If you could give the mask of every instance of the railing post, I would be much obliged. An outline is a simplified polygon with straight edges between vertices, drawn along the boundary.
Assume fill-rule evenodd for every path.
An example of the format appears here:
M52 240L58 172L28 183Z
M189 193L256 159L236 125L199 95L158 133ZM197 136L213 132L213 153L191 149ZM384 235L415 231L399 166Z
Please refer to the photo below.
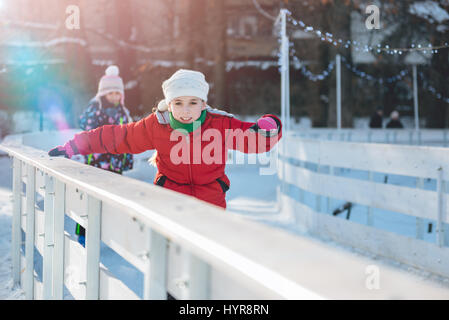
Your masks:
M189 299L196 300L203 300L210 299L210 266L205 262L194 255L190 253L190 259L189 270L190 274L189 279Z
M44 230L44 241L43 264L43 299L46 300L52 299L53 295L52 288L53 288L52 284L53 254L54 239L53 235L54 227L54 183L53 178L46 174L45 177L45 188L44 211L45 215Z
M95 300L99 299L99 283L100 251L101 229L101 201L88 194L87 204L88 224L86 231L86 245L87 259L86 280L86 300Z
M415 130L418 131L420 130L419 123L419 107L418 92L418 88L417 69L417 65L413 63L413 94L414 110Z
M341 81L341 58L340 54L337 54L336 57L336 108L337 106L336 115L336 125L338 131L342 128L341 120L342 120L341 114L342 102Z
M445 222L446 220L447 222L447 197L448 183L445 182L444 184L444 188L443 197L444 197L443 201L444 205L443 207L442 222L442 227L444 238L443 242L444 246L445 246L449 247L449 223Z
M282 9L280 14L281 20L281 46L280 50L281 56L281 121L284 125L284 134L288 132L290 128L290 105L289 82L289 40L287 34L287 9Z
M149 229L147 230L148 236L149 259L147 261L147 268L145 273L144 286L144 300L167 300L167 263L168 255L167 250L168 242L165 237L154 230Z
M26 299L30 300L34 299L34 254L35 232L35 178L36 170L34 166L27 164L26 200L26 231L25 254L25 258L26 264L25 269L24 288Z
M304 196L305 191L304 190L300 188L299 193L299 202L303 204L304 204L304 200L305 194Z
M421 218L416 218L416 238L422 240L424 237L424 226L423 219ZM424 187L424 179L422 178L417 178L416 188L421 189L425 188Z
M298 187L299 190L298 195L298 199L301 204L303 204L304 203L305 191L304 189ZM303 161L299 161L301 162L298 162L298 166L302 168L303 168L305 167L305 163ZM284 178L284 174L283 172L282 178Z
M445 243L445 237L443 225L443 222L445 218L446 208L446 203L445 182L443 179L443 168L440 167L438 170L437 191L438 195L438 209L437 222L436 237L437 245L441 248Z
M282 177L280 183L280 192L279 207L282 212L283 209L283 197L286 193L286 185L285 172L286 168L285 164L286 158L285 156L286 152L286 147L285 149L286 143L286 139L282 139L284 140L281 145L280 148L280 154L278 155L280 160L281 160L281 164L279 168L282 173Z
M21 222L22 202L21 198L22 188L22 172L21 161L15 157L13 160L13 206L12 229L12 240L11 240L13 284L16 285L20 283L20 260L21 226Z
M321 207L321 200L322 198L320 194L317 194L315 199L316 199L315 207L315 211L317 212L321 212L322 208ZM322 170L320 164L318 164L317 167L317 173L320 174Z
M327 197L327 213L333 214L332 213L332 208L331 210L332 202L330 197ZM332 176L334 175L334 168L333 166L329 166L329 175Z
M367 214L367 224L368 226L372 226L374 225L373 216L373 209L372 207L368 207ZM368 180L371 182L373 182L373 173L374 172L370 171L368 173Z
M444 147L447 147L447 139L448 141L447 136L447 129L444 129L443 132L443 137Z
M64 227L65 205L65 185L61 180L56 180L55 185L54 215L54 244L53 267L53 299L63 300L64 274Z

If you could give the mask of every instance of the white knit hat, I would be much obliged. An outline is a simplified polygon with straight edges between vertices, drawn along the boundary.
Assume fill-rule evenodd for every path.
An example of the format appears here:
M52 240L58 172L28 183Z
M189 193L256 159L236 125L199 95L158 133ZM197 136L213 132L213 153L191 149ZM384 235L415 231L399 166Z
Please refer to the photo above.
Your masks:
M120 92L122 96L121 101L122 105L124 105L124 84L122 79L119 75L119 69L116 65L111 65L106 69L105 74L100 80L98 88L97 97L101 97L111 92Z
M174 99L183 96L192 96L197 97L207 102L207 97L209 89L209 84L205 81L205 77L203 73L197 71L182 69L178 69L170 78L166 80L162 83L162 87L165 99L167 105Z
M390 117L394 119L395 119L399 117L399 112L395 110L391 112Z

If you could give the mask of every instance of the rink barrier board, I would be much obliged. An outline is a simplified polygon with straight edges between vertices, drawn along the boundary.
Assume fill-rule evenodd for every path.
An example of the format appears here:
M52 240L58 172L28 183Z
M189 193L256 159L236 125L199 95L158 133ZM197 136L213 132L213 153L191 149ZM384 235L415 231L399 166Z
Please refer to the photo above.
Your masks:
M448 144L448 130L442 129L421 129L417 130L413 129L389 129L385 128L379 129L359 129L343 128L339 130L332 128L308 128L304 129L290 130L289 135L298 137L325 140L362 142L369 143L405 144L414 145L442 146L447 148Z
M300 232L313 234L325 240L331 240L370 253L420 269L440 275L444 277L449 277L449 248L446 247L440 248L436 244L423 241L413 238L378 229L351 221L316 212L311 208L286 195L282 195L285 205L290 207L290 211L294 217L296 227Z
M65 213L68 216L77 223L86 228L88 224L87 213L87 195L81 190L75 187L70 185L66 185L65 198L65 202L66 206Z
M130 218L122 214L112 206L105 205L103 214L107 214L110 219L103 219L102 229L102 239L105 243L140 270L144 271L141 254L144 250L141 243L144 243L145 235L142 231L142 226ZM183 284L183 278L188 271L188 263L189 255L179 247L170 246L170 267L168 280L170 293L177 298L187 297L188 293ZM103 267L100 272L102 288L100 292L101 298L108 299L137 299L136 294L131 291L119 280ZM79 220L87 211L87 197L83 202L82 192L74 189L68 190L67 205L73 202L76 204L69 206L70 210L68 215L86 226L85 219ZM69 244L66 250L69 254L65 262L69 267L69 278L72 274L73 269L80 270L85 267L85 259L70 259L72 251L77 252L76 256L80 257L81 246L75 241L69 239L66 233L66 240ZM36 230L34 243L40 255L44 256L44 211L35 209ZM78 275L76 283L68 282L68 288L73 297L82 299L86 296L82 291L85 284ZM225 285L233 282L229 279L221 280L225 276L215 271L213 277L218 279L217 287L221 288ZM35 279L36 299L42 299L42 282ZM21 214L21 227L26 235L26 217L29 215ZM21 270L21 283L25 283L25 269ZM26 198L22 197L22 207L27 207ZM116 235L114 240L108 238L108 233ZM238 290L234 290L234 296L242 291L242 287ZM23 182L28 183L28 176L23 176ZM25 258L22 254L22 265L25 265ZM117 235L123 235L126 239L117 238ZM240 295L244 299L250 296ZM131 248L134 243L138 248ZM124 232L117 233L118 228ZM80 210L79 214L74 210ZM132 252L136 253L132 258ZM217 298L222 297L218 293ZM122 246L117 245L124 242Z
M44 248L44 227L45 215L44 211L36 210L35 213L35 226L34 239L34 243L35 247L39 253L43 256Z
M135 267L142 272L145 270L146 248L147 233L148 231L142 223L128 214L115 207L107 202L103 202L101 225L101 240L112 249ZM120 229L120 233L116 231Z
M44 250L44 256L45 254L45 248ZM199 290L196 291L200 292L202 290L197 291ZM192 287L194 287L193 285ZM47 211L48 211L48 210L47 209ZM204 291L204 290L203 289L203 291Z
M210 288L221 288L210 283L215 269L256 294L265 298L310 299L347 297L384 299L395 297L413 297L420 296L444 298L449 295L447 291L389 268L383 268L383 276L388 278L390 283L395 285L376 292L369 291L364 285L366 265L372 262L342 251L337 253L329 247L309 238L300 237L229 214L224 215L221 210L191 198L138 181L115 175L111 176L106 172L61 158L47 158L43 152L24 146L3 148L18 161L23 161L46 173L46 199L58 202L58 192L54 188L56 183L75 185L98 204L110 203L123 212L130 213L150 230L146 244L152 264L147 262L145 272L144 299L165 299L167 286L161 275L167 275L170 252L167 248L168 243L178 243L189 255L187 280L180 281L188 288L187 298L200 299L215 297ZM78 266L85 274L86 284L86 290L76 291L74 297L85 298L94 293L100 299L101 285L101 269L95 249L100 239L101 205L88 205L88 218L97 216L88 223L93 229L87 239L87 250L73 240L64 241L64 267ZM53 271L46 250L55 258L54 241L56 234L45 232L44 267L43 298L48 294L50 277L45 277L45 272ZM48 225L54 223L55 211L50 203L45 204L45 214L44 229L51 230ZM17 225L21 205L14 204L14 213L19 213L12 221ZM21 181L20 169L14 171L14 181ZM97 207L96 214L89 213L89 207ZM86 269L80 262L84 253ZM401 290L411 285L416 290ZM64 274L64 283L71 279ZM13 228L13 240L18 235ZM16 186L14 197L19 192ZM92 277L89 282L89 269ZM114 184L109 180L113 176ZM237 237L228 237L233 233ZM47 247L54 248L50 252Z
M99 300L140 300L139 296L127 287L123 282L118 279L113 275L104 267L100 267L100 289Z
M441 147L411 146L403 145L357 143L353 142L340 142L308 139L304 139L293 137L288 137L282 142L291 144L282 155L288 158L293 158L297 160L309 162L324 166L340 167L344 168L401 175L426 178L438 179L438 169L441 168L443 172L443 180L449 180L449 162L445 161L449 154L449 149Z
M279 177L288 183L296 186L311 193L364 205L381 209L404 213L410 215L417 217L436 220L437 204L437 193L433 191L407 187L398 186L349 178L314 172L310 170L287 163L283 165L279 166ZM446 215L443 222L449 223L449 215ZM448 196L445 194L446 202ZM285 175L282 173L285 169Z
M278 164L280 180L315 194L318 198L322 196L329 197L377 208L399 212L417 217L417 239L408 238L359 224L354 224L320 212L321 208L317 202L315 209L311 209L295 199L288 199L290 195L284 194L281 203L286 207L293 206L289 202L293 201L294 212L299 211L309 218L304 221L316 221L320 218L335 222L333 231L331 222L326 232L335 234L333 240L338 241L338 234L342 235L340 240L356 247L363 241L356 236L362 229L379 241L380 237L376 237L374 233L379 232L385 239L385 244L379 248L364 244L361 248L382 255L382 250L393 250L394 254L384 253L393 260L396 256L402 261L448 277L447 266L447 252L449 243L449 227L442 223L448 223L446 183L448 167L449 150L441 147L431 147L352 143L294 138L288 137L289 148L285 148L282 158ZM404 187L372 182L372 172L381 172L387 174L401 174L406 176L419 177L416 188ZM422 240L423 226L420 218L436 220L437 244L427 243ZM363 180L331 175L334 167L369 171L369 180ZM423 190L423 178L436 178L438 187L435 191ZM292 164L291 160L317 164L317 172ZM344 240L341 229L347 223L354 227L349 239ZM424 246L421 252L410 250L409 241L413 241L415 247ZM306 231L308 228L313 231L317 223L299 225ZM323 166L329 166L330 170L329 174L322 174L319 168ZM425 252L433 254L434 259L429 259ZM406 249L402 248L394 241L399 241ZM364 242L369 243L370 239L365 237ZM320 236L325 236L325 232L319 232ZM283 186L282 193L287 190ZM363 228L369 228L369 233ZM408 253L413 251L413 257ZM440 259L440 255L446 258Z
M447 183L449 167L449 163L443 159L448 159L449 153L448 148L375 144L368 144L305 139L289 137L281 143L289 143L289 148L282 147L280 173L287 167L292 168L287 161L292 158L297 161L307 162L316 164L319 168L323 166L329 166L330 168L341 167L349 169L362 170L370 172L380 172L386 174L395 174L418 178L418 182L424 178L435 178L437 182L436 198L430 202L435 211L429 211L429 205L422 202L418 204L422 209L411 208L408 203L405 210L410 209L410 214L426 212L433 219L437 221L437 241L440 246L449 244L449 237L444 234L449 234L448 225L444 226L443 222L447 221ZM323 189L327 188L324 181L336 181L332 175L328 175L322 183ZM423 191L421 187L415 189L417 195ZM372 184L380 189L382 184ZM403 207L399 206L399 212L404 212ZM299 166L295 166L295 170L300 171ZM421 232L417 230L417 238ZM377 197L372 193L373 198ZM322 191L318 190L318 195ZM416 224L420 224L419 219Z

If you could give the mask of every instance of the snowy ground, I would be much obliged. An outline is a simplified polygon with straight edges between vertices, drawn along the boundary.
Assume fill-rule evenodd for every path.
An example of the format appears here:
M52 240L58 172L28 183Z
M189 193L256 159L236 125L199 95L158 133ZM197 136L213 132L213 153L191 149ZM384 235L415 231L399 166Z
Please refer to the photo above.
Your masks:
M227 194L228 212L236 214L244 215L250 219L271 225L292 233L298 233L297 229L290 222L288 214L280 213L277 201L277 192L279 185L277 175L259 175L260 166L248 164L229 164L226 171L231 181L231 187ZM9 157L0 156L0 299L24 299L23 292L18 288L12 288L10 251L11 231L11 213L12 209L10 199L12 178ZM101 263L141 297L143 290L143 274L103 244L101 248ZM411 237L415 236L415 218L403 214L378 210L374 209L374 226L378 228L391 231ZM399 268L405 272L409 272L422 278L432 281L449 288L449 280L423 271L363 252L331 242L327 242L328 245L352 251L354 254L366 256L378 262ZM130 177L148 182L152 182L156 170L143 159L136 162L134 170L124 174ZM355 204L350 217L351 221L366 224L367 207ZM388 183L403 185L414 187L416 182L412 177L389 176ZM329 213L344 202L332 198L329 206L326 198L322 197L322 211ZM349 176L356 178L365 179L365 172L351 172L347 170L337 170L335 174ZM66 217L65 222L66 231L73 234L76 225L70 218ZM316 195L305 193L305 203L312 207L316 204ZM38 258L35 263L37 275L41 276L42 261ZM435 189L435 181L425 181L425 189ZM425 233L425 241L435 241L435 233ZM379 182L384 181L385 175L379 173L374 176L374 180ZM291 185L289 189L292 195L298 195L298 189ZM65 298L72 298L66 290ZM339 216L342 220L346 217L345 213Z

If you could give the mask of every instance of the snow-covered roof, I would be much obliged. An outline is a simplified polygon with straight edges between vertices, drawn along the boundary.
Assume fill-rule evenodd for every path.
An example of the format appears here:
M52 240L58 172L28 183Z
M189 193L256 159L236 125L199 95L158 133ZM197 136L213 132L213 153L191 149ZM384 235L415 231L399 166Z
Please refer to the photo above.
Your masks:
M449 19L449 13L444 9L439 6L438 2L434 1L429 1L425 1L417 2L411 5L409 9L410 13L420 17L427 20L431 23L435 22L441 23Z

